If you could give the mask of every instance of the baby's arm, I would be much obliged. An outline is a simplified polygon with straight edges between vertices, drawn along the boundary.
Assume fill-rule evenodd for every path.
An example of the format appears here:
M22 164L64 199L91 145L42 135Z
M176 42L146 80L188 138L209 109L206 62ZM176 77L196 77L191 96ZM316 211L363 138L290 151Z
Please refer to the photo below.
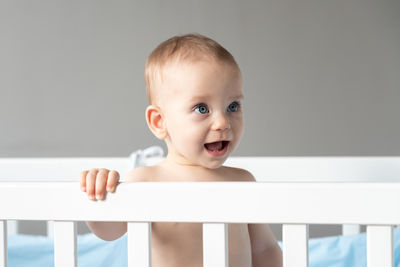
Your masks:
M282 267L283 264L282 253L281 249L276 241L272 232L268 224L248 224L248 229L250 237L252 254L252 267Z
M248 230L250 238L252 255L252 267L282 267L283 263L282 252L280 247L276 241L274 236L268 224L248 224ZM241 170L244 172L244 179L242 180L256 182L254 176L249 172L245 170Z
M119 180L119 173L115 171L110 171L106 169L92 169L81 172L80 179L80 186L82 191L87 193L89 200L101 200L105 199L106 192L115 192L115 190ZM124 234L127 230L127 226L126 222L87 222L87 224L90 229L95 235L104 240L110 241L118 238Z

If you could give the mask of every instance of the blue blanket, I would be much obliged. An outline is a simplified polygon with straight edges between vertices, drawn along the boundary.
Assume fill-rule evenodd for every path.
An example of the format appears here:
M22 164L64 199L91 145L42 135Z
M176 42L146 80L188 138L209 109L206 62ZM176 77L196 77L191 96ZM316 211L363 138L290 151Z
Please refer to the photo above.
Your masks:
M366 267L366 235L363 233L358 235L339 236L319 238L313 238L309 240L309 267ZM127 266L127 236L125 235L119 239L111 242L104 241L91 234L78 236L78 265L81 267L123 267ZM8 238L8 247L9 267L22 267L26 266L35 267L54 267L53 250L53 240L47 237L24 235L10 235ZM394 228L394 257L395 267L400 267L400 227Z

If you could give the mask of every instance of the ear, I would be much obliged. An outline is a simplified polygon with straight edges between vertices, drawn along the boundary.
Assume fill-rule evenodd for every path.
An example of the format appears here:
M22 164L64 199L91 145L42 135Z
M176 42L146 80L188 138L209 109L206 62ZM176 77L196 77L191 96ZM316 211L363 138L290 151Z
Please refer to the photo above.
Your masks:
M167 137L168 133L166 128L165 125L164 116L159 106L151 105L146 108L146 113L145 115L148 126L152 132L158 139L163 140Z

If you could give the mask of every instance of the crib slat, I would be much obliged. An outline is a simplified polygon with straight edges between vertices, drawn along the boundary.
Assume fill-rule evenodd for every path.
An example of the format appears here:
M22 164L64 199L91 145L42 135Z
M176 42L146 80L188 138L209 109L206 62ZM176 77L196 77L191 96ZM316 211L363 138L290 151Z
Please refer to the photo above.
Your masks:
M367 225L367 267L393 267L393 232L393 226L377 226Z
M283 253L283 267L308 267L308 249L309 227L307 224L283 224L282 229Z
M152 263L151 262L152 258L151 249L152 251L151 238L151 222L139 222L141 223L133 222L127 222L128 236L128 267L151 267Z
M47 235L49 237L54 237L54 222L52 221L47 221L46 225Z
M76 222L54 221L54 251L55 267L77 267L77 229Z
M346 224L342 225L342 235L348 235L359 234L361 231L361 226L357 224Z
M7 267L7 221L3 220L0 220L0 267Z
M16 220L8 220L7 223L7 234L10 235L14 235L18 233L18 221Z
M224 223L203 223L203 267L229 267L229 259L228 236L228 224Z

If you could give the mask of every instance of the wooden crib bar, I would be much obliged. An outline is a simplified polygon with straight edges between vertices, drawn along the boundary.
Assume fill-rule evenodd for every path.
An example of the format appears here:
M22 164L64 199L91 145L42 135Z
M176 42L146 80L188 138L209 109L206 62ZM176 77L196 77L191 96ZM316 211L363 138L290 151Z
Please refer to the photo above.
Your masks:
M0 267L7 267L7 222L3 220L0 220Z
M341 224L342 230L342 235L352 235L361 233L361 227L360 225L352 224L343 224L342 226ZM20 233L18 227L19 222L16 220L11 220L7 221L7 234L12 235ZM53 237L54 233L53 221L47 221L46 224L46 235L49 237Z
M84 193L80 192L78 182L30 183L0 182L0 267L7 266L7 253L6 220L55 220L55 257L56 267L77 266L76 235L76 225L73 221L128 221L128 235L129 267L151 267L151 231L150 222L203 222L204 238L204 264L208 267L226 267L228 263L227 223L283 223L284 267L308 267L308 224L364 224L369 225L367 229L368 267L393 267L393 225L400 224L400 211L397 207L400 202L400 184L396 183L258 183L240 182L193 182L123 183L118 186L116 194L109 194L106 201L89 201ZM21 196L28 200L21 202Z
M392 267L394 263L393 260L393 226L380 226L369 225L367 228L367 267Z
M309 226L305 224L282 224L282 232L283 254L283 267L308 267L308 246L309 230Z
M352 224L344 224L342 227L342 235L350 235L357 234L361 233L361 227L360 225Z
M54 221L54 253L55 267L78 267L77 260L77 231L76 222L62 221Z
M228 233L228 224L222 223L203 223L203 267L229 267ZM308 236L309 230L308 225L302 224L284 224L282 229L283 233L283 267L308 267ZM367 267L393 267L393 226L367 226ZM151 222L140 223L134 222L128 222L128 267L152 267L151 248ZM56 221L54 224L54 231L55 267L77 267L77 234L75 222L62 222ZM7 267L7 227L6 221L0 221L0 267Z
M203 267L229 267L228 246L228 224L222 223L203 223ZM145 222L141 223L133 222L128 222L128 267L151 267L152 263L151 250L152 250L151 241L151 222Z
M152 256L151 252L152 248L151 241L151 222L127 222L128 238L128 267L152 267Z
M229 259L228 236L228 224L224 223L203 223L203 267L229 267Z
M89 201L85 194L81 192L77 182L16 182L0 182L0 220L28 220L97 221L168 222L172 221L179 222L264 223L303 224L353 224L376 225L400 225L400 211L397 206L400 201L400 183L294 183L208 182L162 182L152 183L148 182L120 183L115 194L107 194L107 201ZM30 201L20 201L22 197ZM198 212L200 210L208 212Z

